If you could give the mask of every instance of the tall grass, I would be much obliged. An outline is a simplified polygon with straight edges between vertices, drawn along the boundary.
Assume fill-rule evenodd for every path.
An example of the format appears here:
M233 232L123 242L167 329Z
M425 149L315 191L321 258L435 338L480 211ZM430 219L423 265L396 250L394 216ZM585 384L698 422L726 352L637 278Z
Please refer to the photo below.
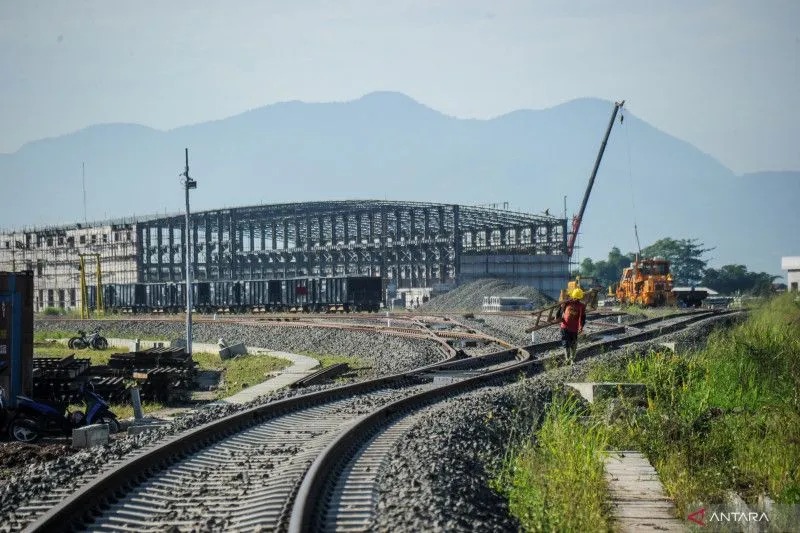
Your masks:
M604 425L582 422L582 411L576 399L556 397L548 409L541 427L535 434L535 440L526 442L508 456L499 475L492 482L492 487L508 497L510 511L519 521L524 531L606 531L610 528L604 507L607 490L604 475L603 459L608 437Z
M648 409L611 428L610 438L615 445L638 447L646 452L682 512L695 501L718 502L729 489L752 501L760 494L767 494L780 503L800 503L800 306L787 296L767 301L753 311L747 321L730 329L712 333L704 350L683 357L664 353L653 353L622 368L600 367L590 372L590 378L643 382L648 384Z

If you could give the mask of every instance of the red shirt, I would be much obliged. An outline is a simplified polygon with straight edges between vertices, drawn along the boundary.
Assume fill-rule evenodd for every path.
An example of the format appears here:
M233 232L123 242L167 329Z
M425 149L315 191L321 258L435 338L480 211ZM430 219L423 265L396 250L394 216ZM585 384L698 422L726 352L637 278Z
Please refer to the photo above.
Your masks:
M577 300L570 300L563 304L561 322L560 327L570 332L577 333L582 329L585 324L586 318L586 305Z

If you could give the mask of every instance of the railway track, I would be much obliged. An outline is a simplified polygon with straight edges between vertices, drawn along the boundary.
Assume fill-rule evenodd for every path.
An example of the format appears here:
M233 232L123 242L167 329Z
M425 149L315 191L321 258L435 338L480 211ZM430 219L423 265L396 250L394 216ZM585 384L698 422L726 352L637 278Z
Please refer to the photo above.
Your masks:
M405 321L410 325L404 326L393 326L385 324L354 324L338 323L334 320L327 320L319 319L315 320L305 319L285 321L281 320L246 317L238 318L226 317L214 319L203 317L194 318L194 323L227 324L234 324L252 326L265 326L299 329L329 329L386 335L427 341L436 343L447 356L453 356L456 350L447 341L458 340L468 340L486 343L494 343L509 349L513 346L509 343L496 337L479 332L473 329L451 321L448 322L462 329L439 330L428 327L426 323L419 321ZM166 321L179 322L184 319L177 317L166 318L162 317L147 317L125 318L121 320L136 322L162 322ZM58 319L62 321L74 321L79 324L80 319ZM382 318L381 322L390 321L397 321L393 318Z
M416 411L440 400L491 383L542 370L546 358L537 357L558 346L558 342L545 342L523 349L510 349L479 357L449 360L409 372L315 392L248 409L181 433L109 467L61 500L33 501L17 512L17 526L39 531L63 530L67 527L86 528L96 531L161 531L174 527L184 530L198 529L277 530L308 531L352 526L357 529L372 518L376 465L380 466L383 451L402 435ZM708 313L662 319L658 328L651 322L632 326L637 331L584 346L579 353L580 358L630 342L645 340L676 330L714 314Z

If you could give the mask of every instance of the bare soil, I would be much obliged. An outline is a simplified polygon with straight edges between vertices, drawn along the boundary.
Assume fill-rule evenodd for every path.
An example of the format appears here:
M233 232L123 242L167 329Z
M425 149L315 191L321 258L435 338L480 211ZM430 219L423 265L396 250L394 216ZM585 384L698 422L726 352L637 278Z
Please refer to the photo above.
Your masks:
M75 452L67 444L45 443L47 442L30 444L17 442L0 442L0 477L7 478L11 475L18 474L28 466L32 464L40 463L50 461Z

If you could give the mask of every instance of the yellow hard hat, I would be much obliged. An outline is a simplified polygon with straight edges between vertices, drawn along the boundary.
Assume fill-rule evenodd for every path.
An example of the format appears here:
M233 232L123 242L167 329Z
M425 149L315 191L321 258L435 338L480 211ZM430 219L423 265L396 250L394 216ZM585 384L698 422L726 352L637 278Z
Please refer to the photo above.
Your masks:
M581 288L576 288L572 291L571 296L573 299L580 300L584 297L584 293Z

